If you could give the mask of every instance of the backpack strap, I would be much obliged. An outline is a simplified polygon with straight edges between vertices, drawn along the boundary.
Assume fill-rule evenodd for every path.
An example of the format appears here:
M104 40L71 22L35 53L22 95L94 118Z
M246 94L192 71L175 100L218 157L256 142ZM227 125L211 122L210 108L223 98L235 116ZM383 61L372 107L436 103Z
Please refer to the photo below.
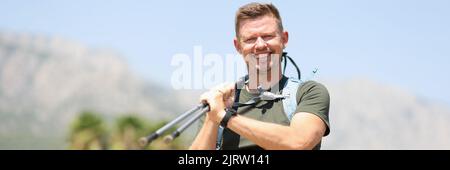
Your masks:
M289 96L282 100L283 104L283 108L286 115L289 121L291 121L295 111L297 107L297 101L296 96L298 88L303 82L301 80L291 77L289 77L287 81L285 86L282 91L282 95L284 95Z
M245 85L247 78L248 80L248 75L245 76L239 79L235 86L235 98L234 102L233 107L234 110L238 111L238 108L239 98L241 90ZM222 149L224 131L227 130L227 132L225 133L235 133L228 129L225 129L221 126L219 126L218 131L216 143L216 150L218 150ZM232 140L235 141L239 142L239 136L237 136L234 134L233 134L234 138L238 138ZM237 142L232 142L235 143ZM238 142L237 145L239 144ZM235 145L234 143L233 145Z
M216 143L216 150L220 150L222 145L223 134L224 128L221 126L219 126L218 131Z

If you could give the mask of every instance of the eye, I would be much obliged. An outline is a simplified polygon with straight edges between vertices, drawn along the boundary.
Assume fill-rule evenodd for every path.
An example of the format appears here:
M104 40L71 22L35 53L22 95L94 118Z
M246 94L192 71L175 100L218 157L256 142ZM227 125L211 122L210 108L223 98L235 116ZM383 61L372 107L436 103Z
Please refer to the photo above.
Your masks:
M266 36L262 36L262 39L265 41L267 41L272 39L276 36L272 35L264 35Z
M243 42L248 43L255 43L257 38L248 38L243 40L245 41Z

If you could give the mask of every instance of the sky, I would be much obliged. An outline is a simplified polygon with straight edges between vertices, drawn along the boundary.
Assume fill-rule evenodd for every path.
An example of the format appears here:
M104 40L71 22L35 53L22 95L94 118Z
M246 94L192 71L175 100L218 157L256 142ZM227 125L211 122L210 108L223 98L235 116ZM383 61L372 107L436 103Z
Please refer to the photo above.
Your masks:
M444 0L379 0L375 1L357 0L321 0L317 1L271 1L280 11L285 29L289 32L289 43L286 50L305 73L319 67L320 78L327 79L347 80L355 78L362 78L401 88L423 97L442 102L450 106L450 77L446 74L450 72L450 1ZM145 79L170 87L170 76L175 68L171 64L172 57L178 53L193 55L195 46L202 46L203 53L216 53L220 55L236 54L233 44L234 30L234 15L238 7L252 1L209 1L205 0L191 1L174 0L158 1L148 1L80 0L76 1L56 0L0 0L0 31L39 34L61 37L79 42L93 48L105 48L112 49L120 53L133 71ZM294 74L293 69L287 72Z

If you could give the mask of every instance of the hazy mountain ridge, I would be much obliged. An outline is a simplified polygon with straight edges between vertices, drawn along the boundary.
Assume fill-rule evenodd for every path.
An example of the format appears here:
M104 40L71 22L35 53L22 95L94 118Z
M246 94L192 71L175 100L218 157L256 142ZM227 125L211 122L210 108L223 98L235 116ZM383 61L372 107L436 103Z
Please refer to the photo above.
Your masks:
M331 97L331 104L330 115L332 131L331 135L325 139L324 148L335 149L445 149L450 149L450 111L447 107L413 95L401 89L362 79L356 79L351 81L327 82Z
M157 119L172 117L177 108L172 107L169 103L171 98L176 98L165 89L143 81L131 73L127 65L118 54L110 50L90 49L78 43L58 38L51 38L37 35L6 33L0 33L0 114L2 118L0 122L0 136L5 139L18 132L26 132L29 136L52 135L60 136L65 133L69 122L75 114L83 110L92 110L103 114L107 117L111 117L126 113L138 113L148 118ZM56 133L48 133L49 129Z

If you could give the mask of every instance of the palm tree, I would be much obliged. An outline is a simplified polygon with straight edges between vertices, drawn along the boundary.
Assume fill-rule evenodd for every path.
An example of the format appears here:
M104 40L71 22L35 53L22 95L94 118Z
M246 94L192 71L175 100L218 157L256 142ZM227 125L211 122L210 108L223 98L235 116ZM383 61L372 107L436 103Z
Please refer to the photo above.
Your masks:
M165 134L163 136L154 141L144 149L161 150L174 150L187 149L181 144L185 141L182 139L177 139L169 143L170 144L165 143L163 138ZM169 122L166 121L158 121L160 122L153 123L147 127L147 135L153 132L154 132ZM176 130L177 128L178 127L173 127L168 130L168 132L169 134Z
M107 149L108 147L107 136L107 132L103 121L95 112L85 111L81 113L71 125L71 129L69 138L70 142L69 149Z
M138 142L137 142L140 137L144 135L144 131L146 124L143 119L137 116L129 114L130 115L123 116L118 118L115 125L115 131L113 136L112 149L141 149Z
M149 145L144 148L141 147L138 142L139 138L147 135L155 131L163 126L168 122L164 121L160 121L155 123L149 123L134 114L130 114L117 118L114 125L114 130L111 136L108 135L108 131L103 120L94 112L85 111L79 114L79 115L72 123L69 138L70 142L69 149L118 149L122 150L124 149L128 150L141 149L158 149L162 150L185 149L185 146L182 145L183 139L177 139L168 144L164 142L162 137L154 141ZM172 127L168 132L172 132L175 131L176 127Z
M142 118L132 114L128 114L130 115L123 116L117 119L115 126L115 130L113 136L112 149L125 149L129 150L140 149L183 149L178 140L168 144L164 143L163 139L161 138L154 141L149 145L144 148L139 144L138 139L155 131L167 123L166 121L161 121L157 123L149 123L145 121ZM168 131L173 131L176 129L174 128Z

